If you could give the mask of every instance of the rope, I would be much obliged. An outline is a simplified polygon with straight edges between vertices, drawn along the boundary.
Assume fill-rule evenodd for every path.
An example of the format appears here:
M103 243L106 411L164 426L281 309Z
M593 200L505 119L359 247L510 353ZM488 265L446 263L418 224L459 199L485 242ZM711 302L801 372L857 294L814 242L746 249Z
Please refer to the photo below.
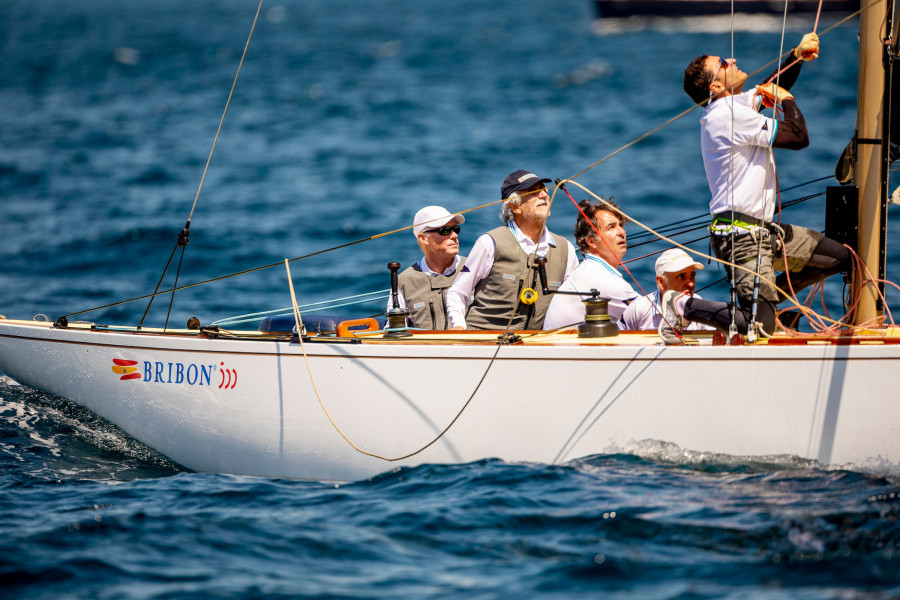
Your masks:
M342 430L331 416L317 388L305 346L303 336L299 334L303 330L302 320L298 308L289 266L289 260L285 258L284 263L287 273L295 320L300 346L313 389L319 403L325 415L335 430L353 449L362 454L389 462L393 462L403 460L419 454L434 444L445 435L467 408L476 395L492 366L502 344L498 343L497 348L481 378L469 397L454 417L440 433L426 444L414 451L401 456L389 457L365 450L356 445Z
M317 310L336 308L373 301L391 291L387 289L340 298L308 304L299 307L301 315ZM225 318L212 322L211 325L226 325L237 324L259 320L269 316L284 316L291 313L293 307L286 307L284 308L233 316ZM335 302L339 302L346 300L348 301L340 304L332 304Z
M233 277L241 276L254 272L268 269L280 265L281 261L219 276L182 286L161 291L157 290L152 293L67 314L61 316L66 318L149 298L219 281ZM652 135L685 116L697 108L705 105L707 101L694 105L656 127L605 156L596 162L565 180L574 182L574 179L580 176L632 146ZM301 260L329 252L334 251L410 229L412 225L389 231L318 251L288 259L291 262ZM867 5L840 20L822 32L821 37L855 17L863 10L882 0L871 0ZM479 205L462 211L456 211L460 213L466 213L503 203L502 200ZM780 58L766 64L749 74L747 78L758 73L780 59ZM556 189L550 199L551 207L555 197ZM671 241L663 235L660 239ZM257 11L257 18L261 7L262 1ZM654 230L646 228L650 233ZM256 18L254 18L254 28L256 22Z
M198 199L220 134L238 79L243 64L261 11L263 0L260 0L237 70L216 132L208 158L205 165L190 213L187 222L189 225L197 205Z
M170 293L231 278L248 274L282 265L282 261L265 265L223 275L167 290L159 291L128 299L67 314L61 316L68 317L104 309L136 301ZM413 225L403 227L384 232L364 238L292 258L286 260L293 262L349 247L412 229ZM456 212L456 214L463 214L496 205L503 201L494 201Z

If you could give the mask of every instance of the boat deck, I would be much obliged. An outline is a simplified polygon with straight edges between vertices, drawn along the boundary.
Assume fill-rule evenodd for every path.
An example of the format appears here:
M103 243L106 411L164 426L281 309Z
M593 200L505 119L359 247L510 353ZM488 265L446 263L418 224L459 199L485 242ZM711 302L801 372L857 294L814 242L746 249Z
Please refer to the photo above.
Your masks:
M352 332L347 336L339 337L332 333L322 333L302 338L309 343L436 345L496 345L503 331L444 331L410 330L408 336L396 337L389 332L379 331ZM557 346L657 346L662 344L656 331L625 331L611 337L579 338L575 327L554 332L536 331L515 331L506 335L504 343L512 345ZM227 330L219 328L203 328L199 330L148 328L103 325L87 322L72 322L67 329L93 331L99 333L121 333L152 337L195 337L211 339L235 339L265 341L292 341L297 339L288 333L268 333L251 330ZM770 338L762 338L754 342L754 346L821 345L859 345L900 344L900 327L888 327L883 329L849 330L837 335L823 335L808 333L789 334L779 333ZM687 346L705 346L722 345L721 340L715 340L713 331L689 331L684 338ZM0 323L23 325L40 329L54 329L53 322L0 319Z

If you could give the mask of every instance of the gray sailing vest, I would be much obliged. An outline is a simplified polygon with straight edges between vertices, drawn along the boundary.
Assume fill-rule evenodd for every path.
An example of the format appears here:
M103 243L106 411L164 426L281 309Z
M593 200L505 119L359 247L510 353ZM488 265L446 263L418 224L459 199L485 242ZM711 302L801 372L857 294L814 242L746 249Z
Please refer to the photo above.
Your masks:
M488 232L495 244L494 261L488 276L475 285L472 302L467 310L466 319L467 329L504 330L515 311L509 330L541 329L548 306L552 297L542 294L537 269L533 268L533 256L525 253L508 226L502 226ZM563 243L548 249L546 269L549 289L555 290L563 281L568 260L568 244ZM523 304L518 300L523 287L530 287L538 293L538 300L532 305Z
M408 321L411 327L435 330L441 330L448 329L446 302L446 291L452 284L465 263L465 257L461 256L456 269L449 277L442 274L432 276L423 272L418 262L404 270L398 277L398 286L406 302L407 308L411 311Z

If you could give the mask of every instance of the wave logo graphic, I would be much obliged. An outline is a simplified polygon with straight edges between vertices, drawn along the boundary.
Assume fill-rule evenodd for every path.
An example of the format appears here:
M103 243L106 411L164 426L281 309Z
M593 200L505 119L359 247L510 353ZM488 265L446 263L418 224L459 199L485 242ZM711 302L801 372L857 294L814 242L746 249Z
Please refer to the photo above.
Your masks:
M112 371L116 374L120 375L120 380L142 379L142 375L137 368L138 361L121 359L113 359Z
M237 369L224 368L224 362L221 362L219 371L221 376L221 381L218 387L220 389L234 389L237 383L238 378Z

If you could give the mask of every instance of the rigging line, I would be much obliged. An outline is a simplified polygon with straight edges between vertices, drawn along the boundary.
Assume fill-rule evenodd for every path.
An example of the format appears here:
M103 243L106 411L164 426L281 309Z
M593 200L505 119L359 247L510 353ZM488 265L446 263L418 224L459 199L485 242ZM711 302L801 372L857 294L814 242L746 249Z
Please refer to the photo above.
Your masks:
M580 206L564 186L560 184L560 187L576 207L577 210L594 231L597 238L604 244L611 255L616 256L620 265L628 274L637 286L643 296L649 296L619 256L615 253L607 242L600 234L592 219L588 218ZM672 330L679 339L683 342L684 340L681 334L669 321L662 313L661 317ZM614 208L605 200L600 197L600 200L607 209L612 209ZM618 213L624 216L624 212L619 211ZM590 295L590 292L581 295ZM618 268L617 264L614 268Z
M679 235L695 231L703 227L708 227L709 221L709 217L708 212L694 217L663 225L654 228L656 233L666 233L672 236ZM796 205L818 197L825 196L825 191L812 194L782 203L781 211ZM653 237L652 241L656 241L656 235L646 231L641 231L629 237L630 240L641 240L648 237ZM642 242L638 245L649 242Z
M324 309L331 309L334 302L340 302L346 300L351 301L344 304L363 303L377 300L391 290L387 289L322 301L299 306L302 314L313 310L317 310L325 305ZM288 307L227 317L211 323L212 325L225 324L230 323L232 319L246 319L253 320L272 315L283 316L283 314L291 314L292 306Z
M156 296L165 276L166 273L170 265L175 253L179 247L179 243L176 244L172 251L162 274L158 282L155 290L153 294L143 296L143 297L134 299L134 300L146 298L151 298L151 301L146 308L137 329L141 329L140 328L149 311L149 310L152 305L152 299ZM97 309L92 309L78 313L73 313L69 315L63 315L66 317L84 313L85 312L89 312ZM114 304L109 306L114 306Z
M756 255L750 312L747 328L747 338L750 343L755 342L757 338L757 330L763 330L757 325L760 285L760 272L763 260L762 253L763 231L754 228L750 233L756 240ZM776 125L772 135L772 144L766 148L767 159L760 199L760 207L762 215L767 212L767 202L769 178L773 178L775 198L780 203L777 172L774 157L774 136L778 123L778 108L777 101L773 99L772 106L773 115L772 119ZM733 329L738 308L735 287L736 281L736 271L732 269L730 273L732 290L731 295L732 306L730 307L732 320ZM732 225L729 232L730 240L730 262L735 263L735 246L737 229L734 225L735 216L734 206L732 201ZM779 56L784 54L784 41L786 28L788 0L784 2L782 30L780 39ZM780 69L774 77L774 87L777 91L780 81ZM733 162L734 146L734 130L732 126L732 148L730 158ZM780 224L781 208L778 204L778 219ZM799 305L799 299L793 298ZM734 116L732 111L732 121Z
M328 411L316 386L303 339L302 330L302 319L299 312L290 271L289 260L285 258L284 263L287 272L298 338L303 356L314 392L325 415L337 433L355 450L361 454L389 462L393 462L412 457L422 452L434 444L446 434L464 412L474 398L490 370L503 344L498 342L491 360L474 390L455 416L442 431L428 443L416 450L402 456L394 457L388 457L375 453L367 451L357 446L341 429L335 422Z
M670 229L680 225L684 225L688 224L692 226L697 224L696 221L701 220L706 223L710 216L708 211L700 214L682 219L657 227L655 231L662 231ZM816 192L816 193L783 203L782 210L799 203L824 195L824 192ZM785 188L781 191L788 191L813 183L833 178L832 174L827 176ZM641 238L650 235L647 231L643 231L633 235L631 239Z
M177 286L180 273L182 266L185 250L185 246L181 246L181 253L177 270L174 282L174 286L178 287ZM166 317L165 323L163 328L163 332L166 331L171 314L172 309L174 301L174 294L170 295L170 300ZM141 326L143 323L142 319Z
M206 162L190 213L187 221L189 225L197 205L200 193L221 131L238 79L243 64L261 11L263 0L260 0L240 61L220 120L212 145L208 158Z
M668 249L663 249L645 254L641 256L626 260L621 262L625 263L633 262L647 258L664 252ZM692 240L685 242L685 246L686 245L707 239L709 236L703 236L703 237ZM635 246L629 246L629 250L630 249L651 243L652 242L644 242L644 243L633 245Z
M283 263L278 262L260 266L228 274L166 290L158 291L162 278L157 286L157 290L152 293L124 300L63 315L66 318L111 307L178 291L219 281L279 266ZM355 245L411 229L414 225L410 225L356 240L343 244L287 259L292 262L309 258ZM502 200L484 204L456 212L461 214L478 210L501 203ZM175 248L171 254L174 256Z
M257 271L279 266L281 262L270 264L209 279L159 292L158 287L154 293L128 299L63 315L65 317L74 316L108 308L135 301L154 297L160 295L211 283L229 278L247 274ZM705 105L707 100L700 104L696 104L660 125L604 157L598 161L567 179L567 181L572 181L576 178L623 151L685 116L697 108ZM411 226L401 228L365 238L327 249L289 259L291 261L299 260L375 239L412 228ZM868 5L840 20L830 27L823 31L820 37L852 19L864 9L882 0L872 0ZM485 204L458 212L463 213L469 212L501 203L502 200ZM747 78L758 73L776 61L772 61L749 74ZM551 199L551 209L555 190Z
M684 242L685 245L693 244L701 241L708 240L710 234L706 233L701 237ZM657 242L663 240L654 239L642 242L633 245L629 245L628 248L631 249ZM677 235L679 235L700 229L700 227L682 232L677 232L673 234L667 234L671 237ZM646 258L655 254L659 254L665 251L665 249L658 251L637 258ZM623 262L631 262L639 259L635 258ZM705 224L702 228L706 228Z
M658 233L643 223L629 216L619 208L619 211L627 217L629 221L648 231L652 232L660 238L689 253L721 264L734 269L738 269L746 272L752 275L755 275L754 271L740 265L732 263L690 248L682 244L675 241L668 237ZM583 185L576 181L563 180L560 184L572 183L596 199L605 202L605 200ZM775 282L763 277L760 278L770 285L777 291L786 297L789 301L794 302L790 295L778 286Z
M259 16L263 0L260 0L257 10L230 92L218 127L213 142L198 188L189 216L184 227L177 237L176 247L165 267L153 294L149 296L150 300L138 326L140 330L152 305L161 284L170 266L172 257L178 246L183 247L178 271L179 275L183 259L185 247L189 242L189 233L191 221L211 160L237 81L243 63ZM170 301L166 321L167 326L174 298L174 292ZM175 289L177 289L178 274L175 276Z
M697 108L706 106L709 101L705 99L702 103L696 104L687 109L658 126L610 153L599 160L568 178L567 181L572 181L630 147L663 129L672 123L682 118ZM845 17L823 31L818 37L821 37L859 15L862 10L866 9L883 0L872 0L869 4ZM760 67L754 71L748 74L748 79L762 71L774 63L777 63L784 55Z

